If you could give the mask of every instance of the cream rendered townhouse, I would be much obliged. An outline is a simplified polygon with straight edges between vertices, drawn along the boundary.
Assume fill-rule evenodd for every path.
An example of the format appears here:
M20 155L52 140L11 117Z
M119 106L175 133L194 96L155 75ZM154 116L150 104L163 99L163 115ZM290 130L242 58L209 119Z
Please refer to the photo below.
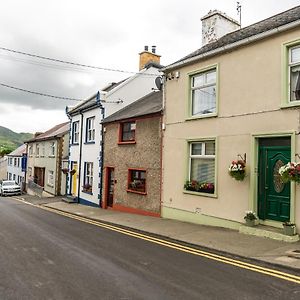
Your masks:
M63 169L63 160L67 160L68 155L69 131L69 122L59 124L43 133L36 134L33 138L25 142L27 146L27 172L26 176L27 192L30 194L36 194L45 196L66 195L66 176Z
M102 177L103 154L103 129L101 121L105 118L147 94L153 91L156 87L155 80L161 73L160 56L156 54L156 47L152 46L151 52L146 45L145 48L139 55L139 72L128 78L117 83L112 83L87 100L72 108L67 108L66 112L70 120L70 137L69 160L68 194L79 203L97 207L101 206L103 175Z
M202 20L202 47L176 62L164 68L165 76L165 100L163 162L163 193L162 216L197 223L243 230L245 212L250 210L256 213L260 226L255 229L263 235L271 234L268 225L279 237L283 222L289 221L295 224L300 232L300 186L294 182L284 182L278 172L280 167L291 161L300 161L300 124L299 119L300 97L300 6L299 6L244 28L239 28L238 22L218 11L211 11ZM232 162L238 160L245 165L245 180L236 180L229 175L229 167Z

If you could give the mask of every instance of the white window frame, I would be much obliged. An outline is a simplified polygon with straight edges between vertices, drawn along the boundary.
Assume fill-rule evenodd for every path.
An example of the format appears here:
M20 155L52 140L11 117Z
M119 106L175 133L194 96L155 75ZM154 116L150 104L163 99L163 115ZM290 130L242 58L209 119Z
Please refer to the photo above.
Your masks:
M87 143L96 141L95 140L95 117L90 117L86 119L86 141Z
M55 148L55 142L51 142L50 149L50 156L53 156L54 158L55 154L55 150L56 146Z
M196 73L190 74L190 94L189 113L192 118L199 117L206 117L213 116L217 115L218 99L217 87L218 81L218 68L216 65L200 71ZM204 89L208 87L214 87L215 95L214 93L215 106L214 110L210 112L207 112L193 113L193 104L194 102L193 91L199 90L200 92L203 88ZM215 73L215 81L211 83L207 83L207 82L201 85L194 85L193 83L194 79L202 75L206 75L213 72ZM203 91L203 93L208 93L205 91Z
M216 148L216 140L214 139L206 139L208 140L194 141L189 141L189 163L188 176L188 180L191 181L191 175L192 159L196 159L211 160L213 159L215 164L214 176L214 180L215 194L216 192ZM215 146L214 153L215 151L215 154L213 155L209 154L205 154L206 150L206 143L208 143L209 142L214 142ZM201 144L201 154L192 154L192 145L195 144Z
M52 187L54 186L54 171L50 170L48 170L48 180L47 184Z
M72 144L78 144L79 142L79 121L74 121L72 124Z
M292 46L288 48L288 102L291 103L299 103L300 101L300 99L298 99L292 100L291 82L291 69L294 67L299 67L300 69L300 60L296 62L293 63L291 60L292 60L292 50L295 49L299 48L300 50L300 45L298 44L299 45ZM300 77L300 72L299 75ZM298 80L300 80L299 78Z
M93 185L93 162L85 162L84 165L84 182L83 187L87 186L85 185L90 185L90 189L92 189Z
M40 148L39 149L39 145L37 142L36 147L36 156L39 156Z

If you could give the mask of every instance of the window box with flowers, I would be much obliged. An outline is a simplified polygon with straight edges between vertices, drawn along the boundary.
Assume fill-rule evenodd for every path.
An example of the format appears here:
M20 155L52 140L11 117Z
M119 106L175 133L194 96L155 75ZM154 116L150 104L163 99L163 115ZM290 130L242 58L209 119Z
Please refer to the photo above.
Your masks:
M83 186L83 190L82 191L86 193L92 193L92 185L88 184L84 184Z
M185 186L184 184L184 189L188 191L192 191L205 193L214 194L214 184L212 183L205 183L207 182L201 183L195 180L190 180L192 181L186 181Z
M292 162L288 162L287 164L283 166L279 169L279 173L283 181L284 182L293 181L299 184L300 182L300 163Z
M228 171L230 176L236 180L239 181L243 181L245 177L246 174L245 170L246 166L244 161L242 160L238 160L236 161L232 161L232 162L229 167Z

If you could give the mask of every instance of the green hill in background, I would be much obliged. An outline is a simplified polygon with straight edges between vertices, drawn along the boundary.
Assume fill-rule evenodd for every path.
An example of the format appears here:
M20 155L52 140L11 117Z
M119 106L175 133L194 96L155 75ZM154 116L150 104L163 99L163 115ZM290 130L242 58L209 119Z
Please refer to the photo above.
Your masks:
M2 152L6 150L10 151L9 152L14 150L18 147L24 143L24 141L29 140L32 136L33 138L33 134L29 133L17 133L5 127L1 126L0 127L0 152Z

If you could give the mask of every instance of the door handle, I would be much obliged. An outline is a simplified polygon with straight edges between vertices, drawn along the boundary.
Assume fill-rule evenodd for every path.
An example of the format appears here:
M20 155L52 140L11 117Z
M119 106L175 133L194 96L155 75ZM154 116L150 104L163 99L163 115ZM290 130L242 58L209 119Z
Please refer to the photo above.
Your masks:
M268 190L270 188L267 186L265 186L265 190Z

